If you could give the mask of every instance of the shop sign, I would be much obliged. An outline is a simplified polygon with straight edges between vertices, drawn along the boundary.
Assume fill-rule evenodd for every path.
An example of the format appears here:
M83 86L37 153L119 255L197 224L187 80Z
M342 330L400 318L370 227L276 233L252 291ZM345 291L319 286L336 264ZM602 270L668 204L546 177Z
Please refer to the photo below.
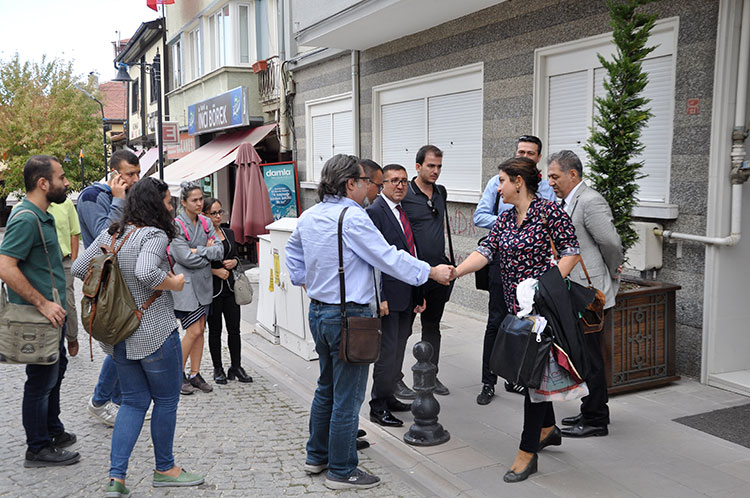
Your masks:
M179 135L179 142L175 145L166 145L165 143L164 149L167 156L170 160L175 160L184 157L195 150L195 138L186 132L181 132Z
M284 217L291 217L295 218L299 216L299 203L296 162L284 162L280 163L272 163L260 165L268 192L274 221Z
M207 100L188 107L188 132L193 135L241 126L249 125L246 106L247 87L238 87L230 91Z

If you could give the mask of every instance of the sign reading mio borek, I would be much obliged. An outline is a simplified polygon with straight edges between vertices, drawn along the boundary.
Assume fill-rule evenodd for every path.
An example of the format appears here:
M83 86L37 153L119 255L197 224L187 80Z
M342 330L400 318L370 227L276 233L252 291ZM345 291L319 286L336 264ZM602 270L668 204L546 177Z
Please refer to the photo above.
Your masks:
M246 87L239 87L207 100L188 107L188 131L191 136L207 132L248 125L248 119L246 109L246 99L247 91Z

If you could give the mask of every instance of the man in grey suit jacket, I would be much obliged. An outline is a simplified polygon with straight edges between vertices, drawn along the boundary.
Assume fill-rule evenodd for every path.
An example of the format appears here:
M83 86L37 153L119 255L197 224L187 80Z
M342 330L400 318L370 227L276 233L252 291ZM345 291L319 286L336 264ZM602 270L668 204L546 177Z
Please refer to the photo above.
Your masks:
M619 279L623 257L621 240L615 228L611 210L603 196L582 182L583 167L580 160L573 151L563 150L550 156L548 160L548 179L557 196L562 199L561 205L571 217L580 246L580 254L595 287L603 292L606 298L605 313L615 305L615 296L619 287ZM564 418L561 424L571 426L562 430L563 436L576 437L604 436L608 434L609 415L607 390L600 338L601 332L585 334L587 352L591 363L591 373L586 379L591 394L582 400L581 413L574 417ZM589 284L580 264L569 273L572 280L585 285Z

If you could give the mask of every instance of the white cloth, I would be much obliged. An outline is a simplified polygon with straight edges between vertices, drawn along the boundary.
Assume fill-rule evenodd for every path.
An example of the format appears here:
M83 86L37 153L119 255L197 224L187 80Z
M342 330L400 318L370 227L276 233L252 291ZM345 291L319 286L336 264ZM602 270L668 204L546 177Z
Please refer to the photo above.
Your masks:
M517 300L521 310L517 312L517 317L521 318L526 316L532 311L537 284L537 279L529 278L518 284L516 292L517 296Z

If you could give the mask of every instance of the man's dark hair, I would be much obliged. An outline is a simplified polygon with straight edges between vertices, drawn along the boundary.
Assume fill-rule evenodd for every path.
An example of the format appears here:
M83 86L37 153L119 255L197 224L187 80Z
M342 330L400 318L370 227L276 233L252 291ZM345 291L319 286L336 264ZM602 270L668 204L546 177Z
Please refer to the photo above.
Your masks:
M498 166L499 171L504 171L511 180L521 175L523 179L528 191L533 194L537 193L539 184L541 180L541 174L533 160L525 157L514 157L505 161Z
M363 168L366 176L372 177L377 171L383 172L383 169L374 161L370 159L360 159L359 163Z
M538 137L531 135L522 135L518 138L516 146L517 145L522 142L535 143L538 147L538 154L541 154L542 150L542 142Z
M137 156L132 152L128 150L120 149L113 153L110 159L110 170L115 170L119 172L122 163L125 162L133 166L139 166L139 160Z
M46 155L35 155L28 159L23 168L24 186L27 193L35 190L39 179L43 178L51 182L52 180L52 162L61 163L58 159L52 156Z
M384 176L388 171L402 171L407 172L406 168L399 164L387 164L383 169Z
M322 202L325 196L346 197L347 193L346 183L349 178L358 178L360 175L359 165L360 161L356 156L341 154L337 154L326 161L321 172L321 178L317 189L318 199Z
M562 150L549 156L547 163L548 165L555 161L563 172L567 173L572 169L577 170L579 178L583 178L583 166L578 156L572 150Z
M163 230L171 242L177 234L171 214L164 205L164 197L169 188L166 182L152 177L148 177L137 182L129 189L123 209L123 213L120 220L109 227L108 231L111 235L116 232L123 233L127 225L144 226L154 227Z
M416 157L416 163L420 165L424 163L425 158L428 153L431 153L437 157L443 157L443 152L439 148L433 145L423 145L418 151Z

